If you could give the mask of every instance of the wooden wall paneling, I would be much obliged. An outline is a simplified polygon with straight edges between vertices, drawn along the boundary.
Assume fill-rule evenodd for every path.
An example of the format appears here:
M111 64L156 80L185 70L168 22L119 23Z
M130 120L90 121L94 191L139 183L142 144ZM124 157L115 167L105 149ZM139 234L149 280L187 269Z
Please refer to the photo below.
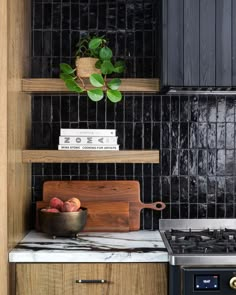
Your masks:
M167 50L168 62L168 84L174 86L183 86L183 46L183 37L184 39L183 30L183 0L166 0L168 7L168 22L167 26L168 38L167 42L168 44Z
M30 56L31 12L31 0L25 0L23 1L11 0L8 3L8 46L9 50L8 69L8 207L9 217L8 222L9 248L14 247L17 242L22 239L26 231L27 225L26 217L29 212L29 207L31 203L31 173L30 166L22 163L22 157L21 150L29 146L30 136L31 100L28 95L21 92L21 79L25 76L29 75L30 61Z
M31 119L31 105L30 107L31 98L26 94L22 93L21 86L21 78L30 76L30 57L31 53L30 48L31 44L30 40L31 32L31 0L25 0L20 1L16 0L4 0L7 4L7 9L6 14L8 19L7 48L8 51L7 68L6 72L2 70L3 75L7 75L7 80L6 85L8 86L7 93L7 150L7 198L8 204L4 208L8 214L8 227L5 228L8 234L8 242L6 238L8 245L8 250L15 246L24 236L29 225L29 221L28 216L30 212L31 200L31 169L29 164L22 164L22 149L28 148L30 137ZM8 290L4 292L0 291L0 294L6 294L14 295L15 278L14 267L9 264L9 285ZM0 271L4 268L0 266ZM0 290L3 287L1 283ZM8 259L8 254L5 258Z
M10 263L9 266L9 272L10 276L8 281L9 281L8 295L15 295L16 293L16 264L14 263Z
M232 1L232 85L235 86L236 86L236 2L234 1Z
M216 0L216 86L231 86L231 71L232 65L231 61L232 57L231 44L231 28L232 16L231 12L232 6L232 0Z
M200 3L200 85L205 86L215 86L215 58L216 54L215 39L216 35L215 26L215 0L201 0Z
M0 132L0 141L1 145L0 162L0 225L1 223L0 230L0 276L1 280L0 289L0 294L8 295L8 262L7 227L7 162L7 75L8 71L7 65L8 51L7 34L8 36L7 17L7 0L0 0L0 34L1 38L0 55L0 66L1 70L0 79L0 103L1 109Z
M184 86L195 86L199 85L199 24L199 0L184 0L184 41L183 39L184 45Z

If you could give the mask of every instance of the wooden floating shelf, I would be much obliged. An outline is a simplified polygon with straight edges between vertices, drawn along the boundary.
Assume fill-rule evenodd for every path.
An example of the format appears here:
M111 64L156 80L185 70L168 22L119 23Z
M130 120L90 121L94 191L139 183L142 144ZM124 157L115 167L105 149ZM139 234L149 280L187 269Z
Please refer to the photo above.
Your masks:
M34 78L30 79L22 79L22 91L29 93L75 93L69 91L66 87L64 82L60 79L56 79L54 78L50 79L38 78ZM160 92L160 86L159 79L155 79L133 78L129 78L127 79L121 79L122 82L119 90L123 92ZM87 79L85 84L86 84L88 88L93 88Z
M50 150L22 150L22 159L23 163L159 163L159 150L131 150L109 151L72 151Z

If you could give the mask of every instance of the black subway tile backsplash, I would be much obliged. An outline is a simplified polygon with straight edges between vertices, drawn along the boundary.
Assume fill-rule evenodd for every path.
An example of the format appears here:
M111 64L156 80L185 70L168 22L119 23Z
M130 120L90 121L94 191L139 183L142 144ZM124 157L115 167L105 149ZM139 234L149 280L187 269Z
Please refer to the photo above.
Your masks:
M55 64L54 60L57 56L60 62L72 62L75 52L75 46L79 38L88 33L108 36L110 46L114 48L115 58L121 58L126 60L127 66L126 76L131 77L151 77L156 74L156 67L157 57L155 53L156 31L158 27L157 10L157 1L152 0L144 1L92 1L54 1L54 3L42 1L33 1L32 37L35 48L32 52L32 65L38 57L42 57L38 62L41 66L34 69L34 77L58 77L58 71L49 69L44 63L43 57L48 57L48 64Z
M84 180L139 180L141 187L141 199L145 202L152 202L161 200L166 203L166 209L160 213L145 209L141 214L141 229L157 229L159 218L236 218L235 204L236 192L235 172L236 120L235 112L236 101L234 96L175 96L152 94L124 94L123 100L117 105L105 100L93 104L85 95L40 95L35 95L32 99L32 148L57 149L60 128L116 128L120 149L160 149L160 164L33 164L32 177L32 201L41 200L42 184L45 180L79 179ZM73 64L76 44L80 37L88 33L106 35L110 40L110 46L114 47L115 57L125 59L127 67L125 77L136 77L155 78L160 71L158 51L159 38L157 33L160 29L158 16L159 1L151 0L120 0L114 1L82 0L59 1L32 0L32 77L59 77L59 62L67 62Z

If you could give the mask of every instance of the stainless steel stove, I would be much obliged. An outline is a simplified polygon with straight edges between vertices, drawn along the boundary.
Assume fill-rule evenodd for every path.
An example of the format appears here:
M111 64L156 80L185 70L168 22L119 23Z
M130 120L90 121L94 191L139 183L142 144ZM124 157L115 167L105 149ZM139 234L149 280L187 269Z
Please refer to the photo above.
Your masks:
M172 219L166 220L162 219L159 225L161 234L169 254L169 295L190 295L194 294L199 295L220 294L227 295L236 294L236 219L177 219Z

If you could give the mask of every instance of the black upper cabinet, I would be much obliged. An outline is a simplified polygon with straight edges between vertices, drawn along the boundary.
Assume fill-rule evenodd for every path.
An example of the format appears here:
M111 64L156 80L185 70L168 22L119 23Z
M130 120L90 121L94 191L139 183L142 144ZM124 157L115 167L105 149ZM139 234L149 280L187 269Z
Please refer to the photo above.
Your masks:
M163 0L162 8L163 18L162 28L163 54L163 69L162 82L163 86L236 86L236 0Z

